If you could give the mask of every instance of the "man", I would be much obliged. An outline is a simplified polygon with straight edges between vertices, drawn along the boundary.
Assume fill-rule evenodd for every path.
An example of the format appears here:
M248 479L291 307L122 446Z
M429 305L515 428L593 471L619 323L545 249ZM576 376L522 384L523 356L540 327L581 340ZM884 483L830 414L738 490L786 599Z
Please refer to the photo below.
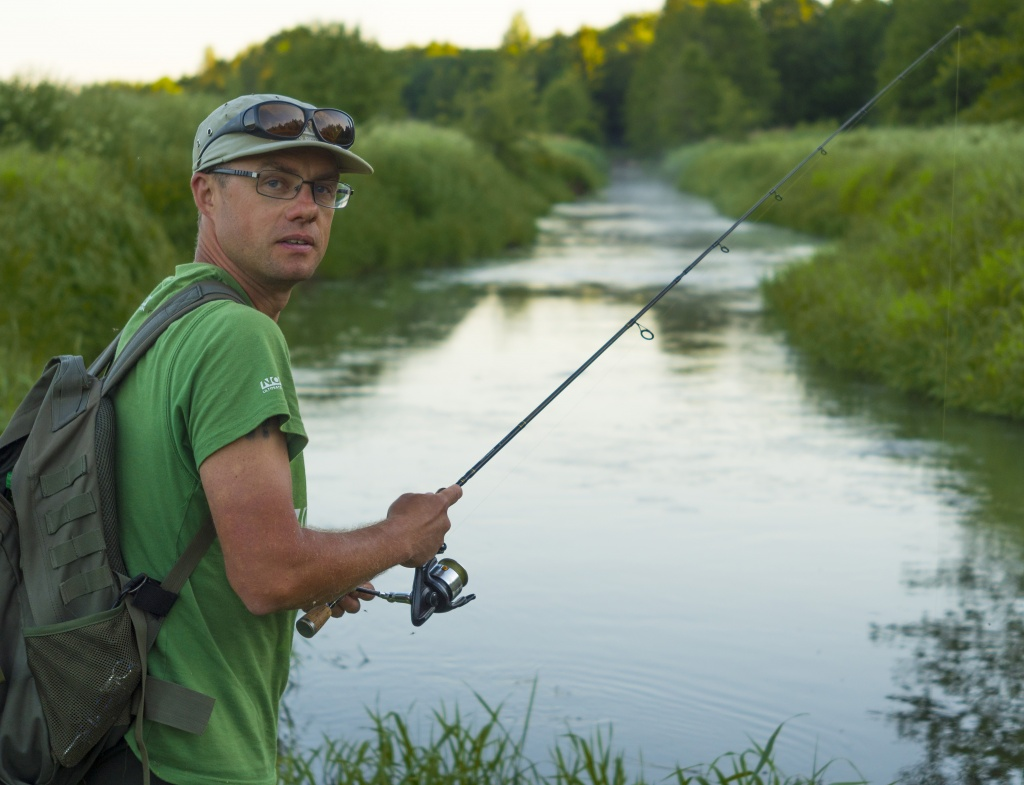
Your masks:
M218 537L180 594L149 656L150 673L217 699L208 726L200 736L146 721L144 740L155 782L275 784L279 702L287 681L295 610L345 596L333 609L336 616L360 609L356 588L392 566L419 567L438 552L451 525L446 510L461 497L461 487L399 497L379 523L348 531L317 531L305 528L305 486L301 452L307 440L299 413L285 341L276 323L295 285L312 277L326 250L334 211L346 205L352 189L338 181L342 173L372 174L371 165L350 151L355 128L349 115L276 95L252 95L234 99L214 111L198 128L193 150L192 192L200 216L194 264L183 265L157 287L125 328L126 337L168 296L198 280L212 278L236 288L252 306L222 300L204 306L174 322L123 383L117 394L118 501L124 558L130 574L165 575L204 520L212 517ZM126 743L97 763L86 783L141 782L138 746L130 733Z

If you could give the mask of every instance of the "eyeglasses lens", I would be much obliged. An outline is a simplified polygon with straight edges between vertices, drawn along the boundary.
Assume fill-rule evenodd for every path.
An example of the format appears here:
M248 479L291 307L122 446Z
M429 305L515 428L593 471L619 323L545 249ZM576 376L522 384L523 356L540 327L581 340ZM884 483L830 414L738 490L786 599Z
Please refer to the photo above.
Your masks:
M346 206L353 191L349 185L335 181L304 181L300 176L291 173L267 170L259 173L256 185L257 192L271 198L289 200L296 198L303 185L308 182L310 185L314 201L321 206L336 209L340 209Z

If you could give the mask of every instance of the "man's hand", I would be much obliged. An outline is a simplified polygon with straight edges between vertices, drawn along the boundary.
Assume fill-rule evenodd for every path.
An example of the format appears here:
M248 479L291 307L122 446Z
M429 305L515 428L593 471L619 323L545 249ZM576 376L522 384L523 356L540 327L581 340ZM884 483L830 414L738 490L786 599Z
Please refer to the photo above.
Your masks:
M228 581L249 610L256 615L326 603L343 594L347 596L333 608L335 614L358 611L358 603L371 595L351 595L351 590L394 566L420 567L437 553L451 524L446 510L463 495L461 487L456 485L435 493L403 495L392 504L385 521L347 531L302 529L295 517L287 443L275 417L249 434L216 451L200 467L200 475L221 544Z
M332 608L332 616L338 618L342 616L346 613L358 613L361 607L361 601L368 601L373 599L373 595L355 590L339 598ZM371 583L364 583L364 587L370 589L374 588Z
M394 501L389 508L385 523L407 544L407 551L411 556L400 565L410 568L417 568L426 563L440 551L446 534L451 527L447 509L462 497L462 486L454 485L434 493L418 494L410 493L404 494Z

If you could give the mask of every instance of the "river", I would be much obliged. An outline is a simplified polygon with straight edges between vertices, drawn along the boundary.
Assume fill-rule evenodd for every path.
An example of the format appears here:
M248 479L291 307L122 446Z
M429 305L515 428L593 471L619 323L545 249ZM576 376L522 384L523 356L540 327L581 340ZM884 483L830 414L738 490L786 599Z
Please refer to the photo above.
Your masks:
M465 497L453 508L448 553L467 569L474 602L413 628L407 606L373 601L357 616L331 621L313 640L297 639L297 668L286 702L297 735L310 746L327 737L370 738L368 711L401 713L426 743L435 709L485 720L478 696L500 710L507 726L521 724L534 689L526 755L542 763L562 735L603 736L633 769L657 780L675 765L695 765L766 740L781 723L775 764L792 775L834 759L830 778L891 782L1019 782L1024 721L1024 482L1024 428L1004 421L960 414L819 368L792 351L763 311L757 282L781 265L814 252L810 238L748 222L640 321L653 340L632 329L465 485ZM309 444L310 525L329 529L377 520L400 492L446 486L458 479L731 223L706 204L626 166L600 195L553 209L531 251L456 271L426 273L406 280L310 285L296 294L282 322L292 348ZM396 568L375 581L385 591L409 591L411 572ZM342 222L332 242L345 242Z

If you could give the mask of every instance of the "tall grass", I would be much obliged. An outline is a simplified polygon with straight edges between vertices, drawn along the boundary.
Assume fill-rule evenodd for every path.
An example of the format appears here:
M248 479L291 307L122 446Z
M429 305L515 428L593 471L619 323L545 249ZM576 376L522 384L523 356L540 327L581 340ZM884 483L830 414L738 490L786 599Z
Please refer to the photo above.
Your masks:
M555 201L573 198L574 192L592 190L603 180L605 164L589 145L569 146L549 139L524 140L518 165L514 172L460 131L414 122L375 125L360 140L358 152L375 166L374 176L351 178L356 193L350 206L336 217L331 246L320 270L323 277L336 278L368 271L389 271L460 264L532 242L536 234L536 221Z
M547 762L532 761L525 753L525 748L536 685L519 727L507 725L501 716L502 706L490 706L479 694L475 695L486 717L477 727L458 711L435 710L426 740L419 740L399 713L370 714L371 739L360 741L346 741L326 738L321 747L307 752L294 745L283 749L279 755L279 784L284 785L517 785L648 785L659 781L681 785L867 785L859 775L853 780L833 780L829 773L835 762L819 765L812 761L810 774L785 775L774 762L775 745L783 726L776 729L764 745L753 742L748 750L726 753L709 763L654 772L636 771L623 754L610 749L611 737L600 732L588 739L569 732L554 744Z
M96 159L41 153L22 146L0 149L0 347L0 421L42 369L47 358L55 354L82 353L91 359L116 333L141 298L142 293L173 267L174 251L158 219L143 207L141 195Z
M189 187L192 142L196 126L225 97L199 94L172 93L110 85L71 90L54 84L0 83L0 365L0 423L4 423L48 357L60 353L96 354L111 338L150 289L176 265L193 259L196 215ZM535 234L535 220L556 201L596 187L604 176L604 162L596 147L541 138L524 138L514 171L459 132L413 123L396 123L364 128L356 148L376 166L377 175L351 178L357 193L350 207L336 216L333 239L319 275L338 279L371 271L395 272L457 264L531 242Z
M917 130L859 130L839 137L781 192L782 202L771 199L752 217L838 240L809 261L789 268L764 285L766 299L795 344L833 367L868 373L897 388L944 401L948 406L1024 419L1024 224L1024 166L1024 131L1017 126ZM825 137L818 131L796 134L767 134L740 145L709 143L678 151L665 162L681 188L710 197L723 212L740 215Z

